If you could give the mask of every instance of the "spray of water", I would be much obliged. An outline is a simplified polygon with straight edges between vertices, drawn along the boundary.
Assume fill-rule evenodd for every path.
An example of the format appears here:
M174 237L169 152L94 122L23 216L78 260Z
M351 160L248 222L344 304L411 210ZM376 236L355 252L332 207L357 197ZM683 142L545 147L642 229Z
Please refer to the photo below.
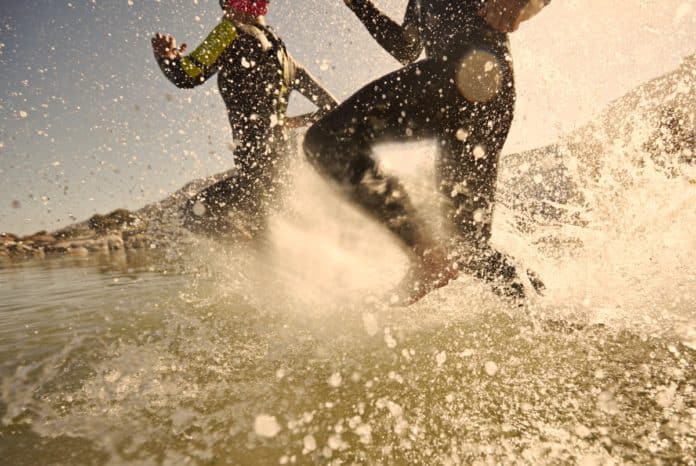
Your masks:
M476 461L605 464L633 461L693 461L696 425L696 393L693 366L696 356L696 279L692 265L696 257L694 192L688 160L646 147L655 125L636 117L627 136L617 139L611 129L575 134L557 147L503 160L493 242L544 277L548 295L520 310L498 299L481 282L465 277L408 308L387 306L383 297L405 271L406 259L386 233L343 202L301 160L294 169L296 181L288 208L274 219L266 247L230 246L202 239L192 245L184 272L173 284L162 277L162 292L137 301L154 322L144 329L127 316L95 338L71 339L56 353L29 365L13 361L2 382L2 424L40 442L41 448L59 456L57 443L80 439L73 451L82 462L113 464L162 464L419 463L458 464ZM406 153L383 147L384 164L400 171L422 209L438 212L429 166L432 160L425 146L411 146Z

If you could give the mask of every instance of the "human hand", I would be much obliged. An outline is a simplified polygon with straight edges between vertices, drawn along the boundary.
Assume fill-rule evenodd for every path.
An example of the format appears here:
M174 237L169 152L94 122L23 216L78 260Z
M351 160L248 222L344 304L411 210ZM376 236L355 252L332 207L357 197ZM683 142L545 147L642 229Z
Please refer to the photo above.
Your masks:
M172 60L183 57L187 47L185 43L181 45L181 47L177 48L176 41L173 36L157 33L151 40L154 53L156 57L166 59Z
M531 15L525 14L529 1L527 0L488 0L479 11L479 15L483 17L490 26L498 31L508 33L517 30L521 22L529 18Z

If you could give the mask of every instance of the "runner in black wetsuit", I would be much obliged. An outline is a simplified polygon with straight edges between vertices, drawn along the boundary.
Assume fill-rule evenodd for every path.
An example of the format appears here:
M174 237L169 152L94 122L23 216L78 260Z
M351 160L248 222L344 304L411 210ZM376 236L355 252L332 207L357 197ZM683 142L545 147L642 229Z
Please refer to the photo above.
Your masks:
M336 105L335 99L325 90L288 54L282 40L266 25L263 17L267 10L267 0L220 0L225 13L221 22L195 51L185 57L186 44L177 49L175 39L158 33L152 40L156 58L166 77L179 88L192 88L202 84L217 72L219 89L226 106L236 145L234 153L236 171L233 176L217 183L202 191L188 202L183 212L184 226L191 230L217 235L251 237L264 228L267 211L279 203L278 195L285 181L282 168L286 128L300 126L314 121ZM319 112L301 117L285 118L290 90L297 90L310 99L319 107Z
M432 289L445 284L458 273L449 266L451 261L433 240L417 216L400 182L380 170L371 154L372 145L382 140L434 138L438 146L437 172L439 188L448 201L445 214L456 234L457 266L483 279L495 282L497 291L517 297L524 297L524 289L510 260L489 246L498 159L512 122L515 91L506 31L514 30L521 20L529 18L549 1L540 0L409 0L403 24L399 25L381 13L370 0L344 0L382 47L406 66L367 85L310 128L305 139L305 153L319 171L341 182L353 200L396 233L414 256L413 283L408 298L415 301ZM416 62L424 48L427 57ZM534 288L544 286L535 278Z

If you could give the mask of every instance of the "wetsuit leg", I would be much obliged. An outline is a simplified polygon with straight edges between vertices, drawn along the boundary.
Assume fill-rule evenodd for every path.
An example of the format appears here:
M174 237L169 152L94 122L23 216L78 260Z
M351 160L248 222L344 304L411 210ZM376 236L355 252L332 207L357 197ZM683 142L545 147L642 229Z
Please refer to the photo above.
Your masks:
M224 236L229 239L246 239L255 238L266 229L267 214L280 202L280 192L285 178L282 174L282 151L279 144L269 144L267 136L242 140L235 151L235 171L233 175L214 184L203 190L187 202L183 212L184 226L192 231L218 237Z
M500 294L522 298L525 293L516 268L511 258L490 246L499 157L512 123L515 99L514 86L511 71L503 57L499 58L502 81L496 96L488 102L471 102L465 98L457 109L448 113L447 118L440 132L436 173L440 190L444 199L444 213L453 234L451 248L459 258L457 262L462 269L481 279L494 283L494 290ZM529 277L536 289L543 288L543 284L530 273Z
M497 55L502 77L495 97L485 102L473 102L466 98L466 83L456 83L458 59L446 63L434 60L424 60L390 74L367 85L311 128L305 137L305 151L310 161L324 174L338 181L352 199L378 220L384 223L411 249L417 242L420 222L399 180L382 173L371 155L372 145L384 139L435 138L439 144L437 173L440 190L448 200L446 214L458 244L461 258L458 262L463 269L487 281L504 282L501 293L524 296L523 286L517 282L518 274L511 260L489 246L499 156L511 125L515 99L512 75L509 65L502 53ZM474 88L470 94L486 96L486 92Z
M337 181L347 195L370 215L386 225L411 249L418 246L423 232L414 208L401 183L394 177L384 173L373 158L372 148L375 143L390 139L399 140L431 137L435 135L436 121L439 117L443 76L442 67L432 61L424 60L387 75L367 85L310 128L305 137L304 148L309 161L323 174Z
M437 171L438 183L444 199L444 214L454 234L451 246L459 258L457 262L462 269L483 280L497 283L495 290L500 293L520 297L524 297L524 287L519 283L517 271L510 258L490 246L491 231L499 154L510 126L512 107L498 113L487 111L485 119L467 121L455 131L449 128L446 136L440 139Z

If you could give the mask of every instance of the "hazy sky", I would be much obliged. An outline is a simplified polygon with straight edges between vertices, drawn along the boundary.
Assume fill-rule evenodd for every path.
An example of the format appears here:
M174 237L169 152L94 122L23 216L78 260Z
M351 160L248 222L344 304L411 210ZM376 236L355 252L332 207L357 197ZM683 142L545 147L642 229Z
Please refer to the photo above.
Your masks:
M0 0L0 230L24 233L57 227L120 207L134 209L165 196L189 180L231 167L230 134L223 106L214 81L193 91L178 90L165 80L153 61L148 38L157 30L171 33L194 47L216 23L220 15L218 0ZM519 98L515 122L505 152L511 152L544 144L587 120L612 100L644 81L676 67L681 57L696 53L696 0L556 0L512 37ZM293 54L311 70L340 98L398 65L376 45L340 0L274 0L268 22L281 33ZM384 10L400 18L407 0L376 0ZM296 101L295 111L309 108Z

